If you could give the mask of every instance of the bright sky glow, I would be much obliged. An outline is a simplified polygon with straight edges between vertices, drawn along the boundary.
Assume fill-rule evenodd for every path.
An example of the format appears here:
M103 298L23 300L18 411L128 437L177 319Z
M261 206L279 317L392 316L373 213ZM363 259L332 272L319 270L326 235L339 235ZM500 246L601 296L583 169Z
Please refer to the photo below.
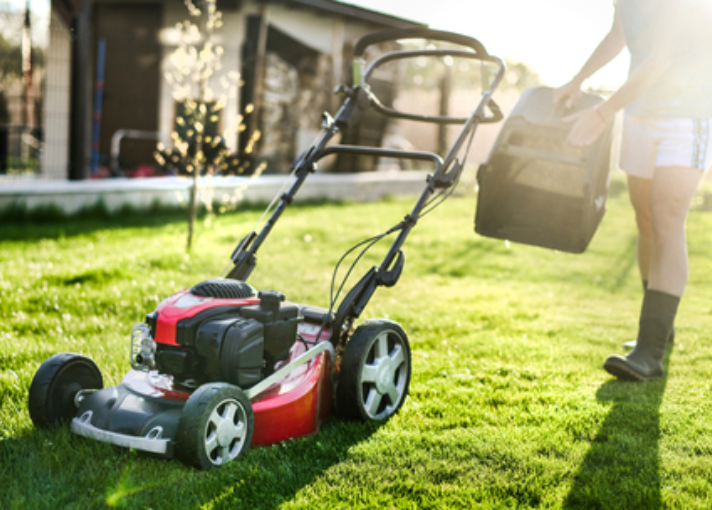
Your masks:
M0 31L5 39L15 44L19 44L20 38L20 32L24 22L24 14L26 6L26 0L0 0ZM50 0L30 0L30 8L32 15L32 40L33 46L45 46L47 42L47 29L49 22L50 4Z
M427 23L433 28L454 31L480 39L489 52L503 58L525 63L539 74L545 84L555 86L565 83L576 73L610 28L614 11L613 0L362 0L347 0L347 3L417 21ZM587 84L596 87L616 88L625 80L629 60L625 51L622 55L591 78Z
M23 12L26 6L26 0L5 0L0 2L0 10L8 10L16 12ZM36 14L49 14L50 4L49 0L30 0L30 10Z

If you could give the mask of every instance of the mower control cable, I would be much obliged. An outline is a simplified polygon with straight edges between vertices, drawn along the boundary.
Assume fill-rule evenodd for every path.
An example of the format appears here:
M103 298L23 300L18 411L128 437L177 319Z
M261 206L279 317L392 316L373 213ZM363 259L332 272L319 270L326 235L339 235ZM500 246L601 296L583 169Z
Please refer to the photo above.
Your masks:
M353 246L343 254L335 266L330 287L330 304L328 312L322 322L321 328L314 342L318 343L322 334L327 327L331 328L333 321L333 315L334 307L338 298L341 293L346 282L359 261L372 246L385 237L404 228L406 220L392 227L383 233L360 242ZM361 246L369 243L359 254L349 268L340 285L335 295L334 293L335 283L339 267L348 255Z
M406 222L403 221L383 233L365 240L355 245L344 254L338 262L334 270L330 290L330 302L329 315L332 314L335 303L342 291L345 284L353 270L360 260L371 247L385 237L404 228ZM367 243L369 243L359 254L349 268L338 290L334 296L334 290L337 272L341 264L348 255L358 248Z

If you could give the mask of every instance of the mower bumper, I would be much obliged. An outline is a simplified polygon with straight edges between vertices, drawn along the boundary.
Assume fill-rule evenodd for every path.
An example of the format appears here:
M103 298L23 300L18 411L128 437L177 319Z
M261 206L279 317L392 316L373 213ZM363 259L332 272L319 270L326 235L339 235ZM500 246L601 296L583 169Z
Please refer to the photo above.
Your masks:
M105 388L88 395L82 400L77 415L71 422L71 431L82 436L123 447L131 448L169 457L173 457L174 443L181 412L189 395L185 394L184 398L177 398L157 389L151 380L151 375L136 371L131 371L118 386Z
M140 450L169 457L172 456L172 440L151 434L151 433L144 437L138 437L130 435L107 431L91 425L92 412L88 411L81 416L73 419L71 425L71 431L79 435L103 442L110 443L122 447Z

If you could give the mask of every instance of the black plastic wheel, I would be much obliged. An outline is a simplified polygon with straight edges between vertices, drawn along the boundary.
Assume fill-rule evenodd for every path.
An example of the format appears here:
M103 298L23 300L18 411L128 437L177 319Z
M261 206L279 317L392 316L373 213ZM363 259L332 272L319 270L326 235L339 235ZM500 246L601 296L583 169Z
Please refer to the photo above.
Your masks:
M398 411L403 404L407 395L411 374L411 353L407 335L397 323L383 319L366 321L358 327L347 344L341 362L336 401L339 412L344 418L366 421L385 421Z
M73 353L59 353L49 358L42 364L32 380L29 393L29 410L31 419L36 427L47 427L59 425L70 421L75 415L78 409L74 399L79 390L103 388L103 377L97 365L89 358Z
M201 386L190 396L182 411L177 434L177 454L186 463L205 470L221 466L233 460L248 450L251 443L254 429L254 417L251 403L245 394L239 387L225 383L210 383Z

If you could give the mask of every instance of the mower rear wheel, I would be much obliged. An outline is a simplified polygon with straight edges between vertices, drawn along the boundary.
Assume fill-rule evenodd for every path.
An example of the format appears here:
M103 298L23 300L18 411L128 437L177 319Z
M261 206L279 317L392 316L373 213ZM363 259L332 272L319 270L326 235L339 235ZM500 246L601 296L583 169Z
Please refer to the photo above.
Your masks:
M385 421L398 411L403 404L407 395L411 374L411 353L407 335L397 323L386 320L369 320L359 326L347 344L341 362L337 394L337 406L341 415L346 418L367 421Z
M177 453L185 462L201 469L207 470L224 465L247 451L251 443L254 430L254 417L251 403L245 394L239 387L225 383L210 383L201 386L189 397L182 411L177 434Z
M76 414L78 408L74 398L80 390L91 389L103 389L103 377L97 365L89 358L73 353L59 353L47 359L40 367L33 378L29 392L29 410L31 419L36 427L47 427L59 425L70 421Z

